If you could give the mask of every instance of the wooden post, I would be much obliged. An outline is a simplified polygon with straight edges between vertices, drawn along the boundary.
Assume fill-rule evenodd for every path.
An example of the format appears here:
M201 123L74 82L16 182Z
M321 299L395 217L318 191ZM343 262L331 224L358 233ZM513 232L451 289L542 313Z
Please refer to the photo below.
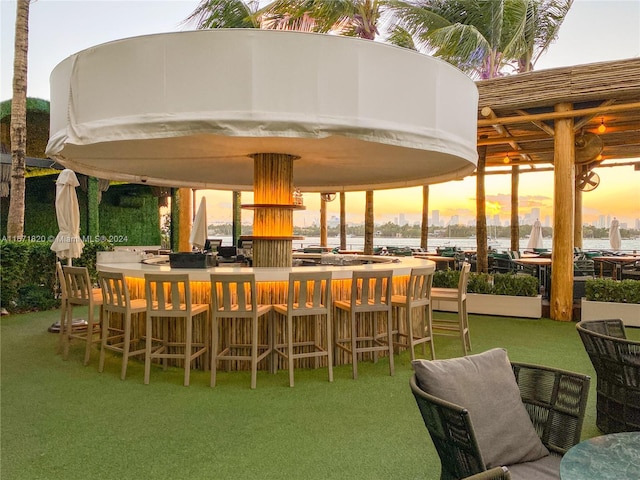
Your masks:
M518 213L519 207L519 165L512 165L511 182L511 211L510 234L510 245L512 251L519 251L519 238L520 234L519 229L519 217Z
M340 250L346 250L346 196L345 192L340 192Z
M295 157L287 154L273 153L261 153L253 155L254 163L254 204L263 206L256 208L254 212L253 241L253 266L258 267L292 267L293 203L293 162Z
M178 252L191 252L191 246L189 240L192 223L192 190L189 188L179 188L177 194L178 203L177 208L179 220L178 227Z
M555 120L554 153L554 231L552 249L552 283L550 313L552 319L563 321L571 321L573 308L573 256L575 175L574 171L575 143L573 128L574 119L570 117ZM555 106L555 112L565 112L572 109L572 105L568 103L561 103Z
M429 229L428 220L429 196L429 185L424 185L423 188L422 218L421 231L421 238L420 247L426 251L428 248L428 233Z
M364 255L372 255L373 253L374 220L373 199L373 191L366 191L365 219L364 246Z
M582 206L582 198L583 192L576 187L575 188L575 209L574 216L575 214L574 237L574 246L579 248L583 248L583 229ZM578 170L583 167L576 165L575 169Z
M238 246L238 242L241 235L241 191L233 191L232 194L232 241L234 246Z
M320 246L326 247L328 243L327 220L327 202L324 195L320 194Z
M488 273L488 253L487 238L486 213L485 176L485 167L487 147L481 145L478 149L479 156L478 160L476 180L476 195L477 207L476 226L477 257L476 271L479 273ZM486 138L484 135L480 138Z

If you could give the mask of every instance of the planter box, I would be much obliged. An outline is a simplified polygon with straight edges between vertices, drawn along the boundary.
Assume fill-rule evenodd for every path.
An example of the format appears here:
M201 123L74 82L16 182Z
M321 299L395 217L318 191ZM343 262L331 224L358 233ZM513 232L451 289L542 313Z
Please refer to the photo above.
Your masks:
M581 303L581 320L617 319L621 319L626 326L640 327L640 304L634 304L610 302L590 301L582 298Z
M468 313L478 314L528 318L533 318L538 319L542 317L542 299L541 295L533 297L517 296L499 295L479 294L469 293L467 296L467 303ZM433 301L433 310L437 310L451 312L457 312L457 301L452 302L448 301Z

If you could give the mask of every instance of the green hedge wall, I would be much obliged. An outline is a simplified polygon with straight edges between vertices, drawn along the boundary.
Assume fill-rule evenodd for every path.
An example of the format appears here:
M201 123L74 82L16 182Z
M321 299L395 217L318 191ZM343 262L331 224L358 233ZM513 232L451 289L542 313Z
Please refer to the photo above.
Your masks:
M99 230L98 241L110 241L114 246L141 245L147 246L160 245L160 226L158 199L154 197L149 186L129 184L111 186L102 196L98 216ZM25 210L25 220L24 231L27 238L33 241L46 241L53 240L58 232L55 208L55 184L57 174L38 177L28 177L26 183ZM87 194L81 188L77 188L81 222L80 234L86 242L88 238ZM9 205L9 198L0 198L0 238L6 237L6 227ZM94 235L90 240L96 240Z
M55 268L57 258L54 252L50 249L52 242L33 242L29 241L15 242L0 240L0 307L4 308L11 313L57 308L60 304L58 296L59 289L57 283ZM73 260L73 266L86 266L93 280L97 282L96 260L97 252L113 250L113 245L107 242L92 242L86 244L81 257Z

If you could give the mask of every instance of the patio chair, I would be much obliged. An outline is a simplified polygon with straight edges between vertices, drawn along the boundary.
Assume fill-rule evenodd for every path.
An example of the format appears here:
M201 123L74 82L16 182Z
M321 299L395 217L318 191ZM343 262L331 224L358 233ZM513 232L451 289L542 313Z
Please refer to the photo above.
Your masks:
M326 357L327 361L329 382L333 382L333 352L331 284L332 272L293 272L289 273L287 304L273 304L274 310L280 318L284 317L285 344L274 344L274 351L288 361L290 387L294 387L294 364L296 359L313 358L315 362L315 367L319 368L319 358ZM320 336L324 330L324 346ZM297 333L294 341L294 327ZM307 338L301 338L306 333Z
M394 375L394 360L392 316L392 270L379 270L377 271L353 271L350 300L335 300L334 304L336 308L348 314L348 326L349 336L340 336L340 328L335 328L335 347L348 353L352 358L352 366L353 378L357 380L358 374L357 366L359 353L372 353L376 363L378 352L387 352L389 356L389 365L390 375ZM380 315L384 315L386 326L384 333L378 332L378 321ZM336 314L336 323L340 322L341 316Z
M261 305L257 303L257 292L254 274L241 274L231 275L214 274L210 275L212 309L211 370L210 387L216 386L217 361L241 361L250 362L251 376L251 388L255 390L257 383L257 366L259 362L273 353L273 343L270 339L268 345L260 345L258 335L260 319L267 321L268 338L272 338L273 332L271 322L267 315L272 309L271 305ZM250 338L248 342L232 338L232 331L242 331L240 324L241 320L247 325ZM222 337L224 342L219 346L219 336L225 320L230 324Z
M581 321L575 326L596 372L597 383L596 388L597 395L596 408L596 425L604 434L629 431L640 431L640 341L631 341L626 338L624 323L620 319Z
M392 306L395 312L403 311L402 321L397 313L394 319L398 326L396 335L400 338L395 344L409 349L411 360L415 360L415 346L422 345L422 354L426 356L426 342L430 347L431 358L435 360L435 351L433 343L431 294L434 272L433 268L412 268L407 286L406 295L392 295ZM414 325L414 318L417 313L419 322L418 326ZM400 329L402 324L404 330Z
M457 480L498 467L506 466L512 479L535 480L559 479L560 457L580 440L590 382L589 376L548 367L510 362L505 351L501 349L492 349L484 353L446 360L417 360L413 362L415 373L410 381L410 386L425 424L441 461L441 480Z
M209 305L192 303L191 291L188 274L145 274L145 288L147 304L146 319L146 338L144 383L149 384L151 363L155 359L163 360L163 369L167 369L169 359L182 360L184 371L184 385L189 386L191 365L194 359L207 354L208 348ZM194 327L195 319L199 315L204 316L204 336L199 338L200 334ZM175 337L177 332L181 332L182 341L170 340L169 333L170 329ZM154 338L154 318L160 331L158 336Z
M451 319L439 317L434 317L432 321L433 336L456 336L460 337L463 348L464 355L466 355L471 348L469 329L467 306L467 288L471 265L465 262L461 269L457 288L431 288L431 301L453 302L457 302L457 310L458 314L457 319Z
M120 379L125 380L129 357L145 353L145 347L141 344L136 350L131 350L131 344L137 345L141 339L137 330L132 328L132 319L134 315L138 315L146 312L147 304L146 299L131 299L128 287L123 272L99 272L98 277L102 292L104 314L101 338L101 344L98 371L103 373L106 349L122 354L121 371Z
M84 366L89 363L92 344L101 340L94 335L100 334L103 318L103 311L102 307L103 301L102 294L99 289L94 289L86 267L62 266L66 295L66 305L64 299L65 294L63 289L63 305L66 315L66 319L60 329L63 346L63 358L68 359L70 341L74 338L83 340L85 344ZM87 307L87 323L86 328L74 328L73 312L74 306L82 306ZM95 321L95 307L99 307L99 320Z

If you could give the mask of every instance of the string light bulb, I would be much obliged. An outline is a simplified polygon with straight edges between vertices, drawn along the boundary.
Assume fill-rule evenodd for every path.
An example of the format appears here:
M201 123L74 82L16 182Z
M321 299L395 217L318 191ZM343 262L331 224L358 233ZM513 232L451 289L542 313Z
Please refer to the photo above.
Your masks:
M508 152L505 157L503 159L503 163L508 164L510 163L510 158Z
M598 126L597 131L601 134L606 132L607 128L605 124L604 125L604 120L602 116L601 120L601 124Z

